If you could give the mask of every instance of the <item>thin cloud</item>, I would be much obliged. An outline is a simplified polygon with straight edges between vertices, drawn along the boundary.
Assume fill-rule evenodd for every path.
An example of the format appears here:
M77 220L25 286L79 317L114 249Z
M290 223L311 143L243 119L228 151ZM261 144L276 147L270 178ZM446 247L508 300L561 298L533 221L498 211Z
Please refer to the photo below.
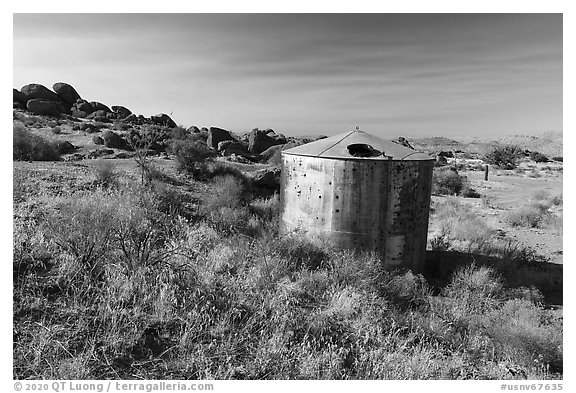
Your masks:
M136 14L18 15L14 15L14 87L34 82L50 85L57 81L69 81L82 95L105 102L121 104L147 115L161 111L172 112L176 121L185 124L222 125L235 130L246 130L262 124L289 133L307 127L312 132L321 132L361 120L370 126L433 134L446 131L476 132L487 129L495 130L551 128L562 129L562 16L551 14L516 15L404 14L292 14L280 15L258 14Z

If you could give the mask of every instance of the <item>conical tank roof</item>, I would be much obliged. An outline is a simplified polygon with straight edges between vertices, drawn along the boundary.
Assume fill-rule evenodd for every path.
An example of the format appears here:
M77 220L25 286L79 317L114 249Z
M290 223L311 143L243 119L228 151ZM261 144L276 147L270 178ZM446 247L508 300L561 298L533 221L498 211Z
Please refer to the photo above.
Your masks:
M390 141L384 140L360 130L353 131L341 134L319 140L283 151L282 154L286 154L337 159L366 159L389 160L433 160L433 158L427 154L420 152Z

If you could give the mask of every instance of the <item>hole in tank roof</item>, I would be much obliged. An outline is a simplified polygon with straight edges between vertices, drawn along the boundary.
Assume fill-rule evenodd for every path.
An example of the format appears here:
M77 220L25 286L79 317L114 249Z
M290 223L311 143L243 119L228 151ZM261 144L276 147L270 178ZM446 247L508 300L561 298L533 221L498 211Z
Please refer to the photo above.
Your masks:
M351 156L356 157L374 157L378 156L382 154L382 152L378 151L368 144L358 143L354 143L356 144L351 144L347 146L348 151Z

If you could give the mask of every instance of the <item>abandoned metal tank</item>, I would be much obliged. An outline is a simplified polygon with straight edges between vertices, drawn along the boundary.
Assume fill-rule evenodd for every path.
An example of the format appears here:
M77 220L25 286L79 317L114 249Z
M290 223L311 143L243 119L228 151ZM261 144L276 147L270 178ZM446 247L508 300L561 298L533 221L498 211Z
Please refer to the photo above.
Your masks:
M282 152L281 207L280 231L284 233L296 230L305 231L311 235L318 235L338 247L376 252L387 267L406 267L416 271L422 271L425 257L434 158L390 141L384 140L359 130L346 133L327 138L286 150Z

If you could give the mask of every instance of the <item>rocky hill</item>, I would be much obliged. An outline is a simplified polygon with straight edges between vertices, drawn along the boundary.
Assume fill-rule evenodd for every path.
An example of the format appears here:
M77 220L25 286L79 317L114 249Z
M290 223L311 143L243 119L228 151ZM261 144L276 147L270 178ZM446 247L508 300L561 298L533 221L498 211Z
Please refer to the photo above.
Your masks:
M186 129L177 125L169 115L162 113L148 117L135 114L123 105L108 105L98 101L89 101L81 97L74 87L64 82L54 83L52 90L40 84L34 83L23 86L20 90L13 88L13 118L15 122L20 123L27 129L38 133L42 136L70 147L62 152L64 160L69 161L100 157L126 158L131 156L134 149L147 149L152 154L166 151L171 140L181 139L200 144L220 155L241 162L266 162L279 155L279 151L324 137L288 137L271 129L260 129L256 128L244 133L236 133L217 127L201 127L193 126Z
M496 143L503 144L517 145L524 149L532 151L537 151L548 156L563 156L563 136L562 132L548 132L539 136L527 135L514 135L503 137L497 140Z
M41 84L33 83L23 86L20 90L13 88L13 100L14 120L21 123L27 128L45 134L68 147L62 159L73 160L98 157L104 153L118 158L129 157L135 147L149 149L153 154L166 151L171 139L185 139L199 143L221 156L242 162L279 162L279 151L326 137L325 136L305 137L286 136L271 129L254 129L241 133L236 133L214 126L201 128L193 126L186 129L177 125L169 115L162 113L148 117L136 114L123 105L108 105L98 101L82 98L75 88L68 83L58 82L53 85L51 90ZM464 153L474 158L480 158L497 146L516 145L529 152L537 151L551 157L562 157L562 133L548 133L540 136L519 135L503 137L497 140L486 140L476 139L468 141L439 137L414 138L409 140L400 136L392 141L414 149L426 152L434 156L445 155L449 152ZM48 131L60 135L54 138ZM89 138L81 138L89 134Z

